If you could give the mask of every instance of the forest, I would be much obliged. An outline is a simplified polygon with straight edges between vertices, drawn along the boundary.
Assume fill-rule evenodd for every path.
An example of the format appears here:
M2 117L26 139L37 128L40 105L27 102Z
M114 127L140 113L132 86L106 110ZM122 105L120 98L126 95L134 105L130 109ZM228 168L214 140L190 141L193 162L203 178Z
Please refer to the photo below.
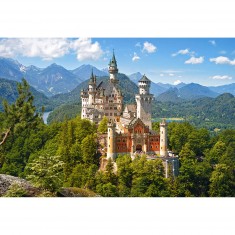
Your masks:
M72 119L52 123L48 125L44 124L42 118L43 113L38 111L33 103L34 98L27 83L25 79L18 86L18 97L14 103L3 102L3 110L0 114L0 174L11 175L25 179L38 189L37 197L57 197L65 190L84 196L122 197L235 197L235 129L224 130L212 135L208 129L196 127L186 121L178 123L172 122L168 124L168 148L179 155L180 166L178 177L165 178L163 165L161 160L147 160L146 156L139 156L132 161L130 155L119 155L114 163L109 159L104 170L100 170L101 159L105 157L98 150L103 147L99 145L98 140L99 134L106 132L105 120L97 127L88 120L83 120L78 116ZM10 187L3 197L22 197L29 196L27 191L19 184ZM156 131L159 127L157 121L153 126Z

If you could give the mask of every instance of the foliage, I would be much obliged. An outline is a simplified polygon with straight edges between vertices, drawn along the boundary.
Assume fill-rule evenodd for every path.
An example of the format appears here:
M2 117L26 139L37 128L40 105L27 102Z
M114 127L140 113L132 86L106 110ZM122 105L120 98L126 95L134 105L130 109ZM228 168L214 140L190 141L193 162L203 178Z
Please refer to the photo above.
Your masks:
M51 156L46 154L41 156L40 156L31 163L30 163L26 166L29 173L26 178L30 181L37 187L54 192L55 191L61 187L63 182L63 167L64 163L61 160L60 156Z
M234 197L235 195L235 189L234 191L235 185L235 176L234 169L231 167L225 164L218 164L212 174L210 180L211 184L210 185L210 191L209 189L210 196L215 197L228 197L226 196Z
M108 127L107 128L108 120L108 119L105 115L102 120L100 122L98 128L98 132L103 134L106 133L107 133Z
M11 184L9 188L5 194L2 196L7 197L22 197L27 196L27 191L21 184L14 182L16 183Z

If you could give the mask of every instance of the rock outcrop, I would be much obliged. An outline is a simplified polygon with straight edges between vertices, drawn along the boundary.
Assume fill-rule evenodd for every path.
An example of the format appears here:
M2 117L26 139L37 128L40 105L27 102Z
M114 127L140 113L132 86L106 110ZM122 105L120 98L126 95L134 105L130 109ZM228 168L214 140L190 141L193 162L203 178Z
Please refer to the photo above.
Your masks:
M8 190L11 186L11 185L16 184L20 185L21 187L25 189L26 193L25 197L32 197L37 196L40 192L40 190L32 186L27 180L17 177L12 176L10 175L0 174L0 197L4 195Z

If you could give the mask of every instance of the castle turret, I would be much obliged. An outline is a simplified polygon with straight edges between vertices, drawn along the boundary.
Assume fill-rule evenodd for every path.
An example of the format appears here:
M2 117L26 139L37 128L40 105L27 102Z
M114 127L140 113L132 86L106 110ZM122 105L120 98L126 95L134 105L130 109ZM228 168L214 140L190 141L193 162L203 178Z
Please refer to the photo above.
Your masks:
M140 118L146 126L147 125L151 130L152 126L151 116L152 114L152 100L154 99L152 94L149 93L151 81L144 75L138 83L139 89L139 95L138 93L135 97L137 105L137 118Z
M115 130L116 124L112 122L109 122L108 125L108 129L107 150L107 159L112 158L110 159L114 160L116 156L115 139Z
M168 156L167 147L167 124L165 119L164 118L160 124L160 156L168 157L166 156Z
M116 83L118 83L117 74L118 72L117 63L114 52L113 51L113 56L111 60L110 61L109 65L110 81Z
M89 97L88 101L89 105L91 105L95 103L96 86L96 77L93 73L93 68L92 70L91 76L90 78L88 88L88 93Z

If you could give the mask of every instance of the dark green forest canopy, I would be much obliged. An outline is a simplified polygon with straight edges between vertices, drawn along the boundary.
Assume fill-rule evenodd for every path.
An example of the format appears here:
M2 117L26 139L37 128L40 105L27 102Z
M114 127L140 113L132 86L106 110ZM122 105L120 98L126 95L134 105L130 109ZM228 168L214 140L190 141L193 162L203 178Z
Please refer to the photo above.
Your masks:
M161 160L147 160L145 156L138 157L133 161L129 155L119 155L115 162L109 161L97 151L101 147L97 141L97 127L88 120L83 120L78 116L72 119L45 125L33 102L34 98L25 80L18 87L19 97L11 104L4 102L4 111L0 113L0 162L0 174L7 174L24 178L43 191L42 196L56 196L64 187L75 192L77 188L93 193L88 194L109 197L163 197L167 196L176 197L206 197L210 196L217 197L228 197L235 196L235 129L227 129L212 136L208 129L196 127L185 121L180 123L173 122L168 124L168 148L178 154L180 163L179 176L175 178L171 175L166 179L164 173L164 167ZM219 106L229 99L234 99L230 96L223 97L216 101ZM99 170L101 161L107 161L106 168L103 172ZM14 187L8 195L14 195ZM154 129L158 130L159 126L156 122ZM101 127L100 132L107 131ZM5 141L1 142L6 135Z

